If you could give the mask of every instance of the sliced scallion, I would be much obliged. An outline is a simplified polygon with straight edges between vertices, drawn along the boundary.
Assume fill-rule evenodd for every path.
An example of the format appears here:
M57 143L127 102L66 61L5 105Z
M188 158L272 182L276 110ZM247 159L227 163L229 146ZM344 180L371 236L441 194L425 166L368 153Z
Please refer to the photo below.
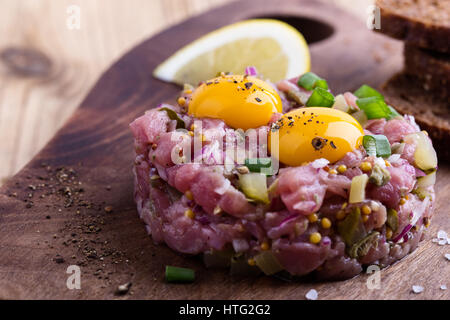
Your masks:
M323 79L319 79L321 80L317 80L314 85L314 88L319 87L324 89L327 90L329 89L327 81Z
M271 159L272 158L248 158L250 159L245 159L245 166L252 172L261 172L261 169L264 168L270 168L272 164Z
M166 266L165 274L165 278L167 282L185 282L183 283L193 282L195 279L195 271L191 269L186 268L182 268L170 266Z
M331 93L324 89L320 87L316 87L310 97L306 103L307 108L308 107L331 107L334 105L335 99L333 95Z
M366 115L369 120L374 119L379 119L383 118L390 119L392 112L389 107L381 98L377 97L369 97L367 98L361 98L356 101L359 108L364 111Z
M303 88L309 91L310 91L317 87L324 88L322 89L328 90L328 85L327 81L321 78L315 74L311 72L307 72L300 77L298 81L298 85Z
M388 107L391 113L390 114L388 118L386 119L389 120L390 120L399 116L401 115L391 106L389 104Z
M367 85L362 85L358 90L354 92L354 95L359 98L379 97L380 98L384 101L384 96L379 92L371 87Z
M388 139L383 135L365 135L363 138L363 145L368 155L372 156L388 158L391 154L391 147Z

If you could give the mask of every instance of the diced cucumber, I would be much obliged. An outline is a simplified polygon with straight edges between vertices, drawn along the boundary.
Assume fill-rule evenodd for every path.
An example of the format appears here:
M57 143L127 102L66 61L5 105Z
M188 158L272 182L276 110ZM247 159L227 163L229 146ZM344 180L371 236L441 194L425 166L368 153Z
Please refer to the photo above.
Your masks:
M266 174L256 173L248 173L239 175L239 179L240 187L243 192L248 198L267 204L270 202L268 197L267 178Z
M353 177L351 184L349 200L349 203L359 203L365 200L365 189L368 182L369 178L367 174L363 174L358 176Z
M417 188L420 189L425 189L430 186L434 185L436 182L436 172L435 170L425 176L417 178Z
M437 168L437 157L436 152L433 147L431 141L428 137L426 133L422 131L423 132L419 132L407 135L404 140L409 143L415 143L416 149L414 156L416 166L421 169L426 171Z
M257 266L267 275L272 275L283 270L283 268L278 261L271 251L263 251L254 257Z

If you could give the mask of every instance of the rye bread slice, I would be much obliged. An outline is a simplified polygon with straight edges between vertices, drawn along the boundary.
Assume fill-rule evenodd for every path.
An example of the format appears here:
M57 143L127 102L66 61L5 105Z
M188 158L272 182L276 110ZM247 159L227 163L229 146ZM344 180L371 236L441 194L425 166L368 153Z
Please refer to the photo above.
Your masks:
M405 62L405 67L404 72L410 75L417 77L424 90L425 91L443 98L450 98L450 54L445 54L420 48L410 44L405 44L404 54Z
M417 46L447 53L450 53L450 0L376 0L376 6L380 7L381 15L381 29L376 30L398 39L407 41Z
M450 100L438 98L424 91L418 78L402 73L396 75L383 85L381 89L385 97L387 103L391 105L402 114L412 114L422 129L427 131L432 139L434 147L436 148L439 158L443 160L450 161L450 150L449 146L450 140Z

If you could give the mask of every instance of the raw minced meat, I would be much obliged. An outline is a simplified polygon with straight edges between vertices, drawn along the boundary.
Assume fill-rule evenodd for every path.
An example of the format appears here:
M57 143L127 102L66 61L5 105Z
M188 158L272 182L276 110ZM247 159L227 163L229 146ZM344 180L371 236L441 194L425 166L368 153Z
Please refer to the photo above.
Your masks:
M312 273L319 279L343 279L353 277L362 271L364 266L375 264L386 267L416 249L432 216L434 201L434 185L429 185L418 193L417 179L426 174L416 166L414 157L416 145L414 140L403 141L405 136L421 131L411 116L397 117L391 120L369 120L364 126L365 134L386 135L394 154L387 160L368 155L363 147L349 153L334 165L324 161L316 161L296 167L283 167L274 175L267 178L270 196L269 203L250 201L237 182L238 169L241 165L232 161L224 165L226 145L238 147L239 134L227 139L234 131L219 119L193 119L179 106L164 105L164 109L159 108L150 110L130 124L135 140L135 198L139 214L156 244L163 243L182 254L229 255L232 264L241 259L251 269L257 270L261 260L272 259L277 267L266 273L287 272L291 275L300 276ZM188 129L196 121L200 121L204 131L201 153L190 157L202 161L175 164L172 159L172 152L178 143L193 143L194 136L176 130L177 122L165 109L171 109ZM364 174L360 166L364 163L369 164L372 171L377 165L387 178L380 184L369 179L364 202L349 204L349 193L353 178ZM307 94L298 88L295 81L284 81L278 84L285 111L299 107L292 90ZM352 94L346 92L345 97L348 103L357 107ZM321 234L319 243L310 243L311 236L316 233ZM257 130L268 132L271 124ZM279 120L279 115L275 113L272 122Z

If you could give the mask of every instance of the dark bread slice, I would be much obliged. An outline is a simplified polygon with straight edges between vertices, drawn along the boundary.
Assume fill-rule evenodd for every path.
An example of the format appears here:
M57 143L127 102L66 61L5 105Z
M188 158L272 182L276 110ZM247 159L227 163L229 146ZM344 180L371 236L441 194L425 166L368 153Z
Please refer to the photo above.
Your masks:
M430 49L441 52L450 53L450 0L376 0L376 6L380 8L381 14L381 29L375 29L375 30L401 40L405 40L417 46Z
M405 67L404 72L410 75L412 75L418 78L424 90L442 98L450 98L450 54L444 54L420 48L410 44L405 44L404 54L405 60Z
M449 146L450 140L450 100L446 99L439 99L434 96L423 91L422 87L417 78L402 73L396 75L383 85L382 92L385 96L386 102L391 105L402 114L410 114L414 116L422 130L426 130L429 134L437 151L439 158L443 160L450 161L450 150Z

